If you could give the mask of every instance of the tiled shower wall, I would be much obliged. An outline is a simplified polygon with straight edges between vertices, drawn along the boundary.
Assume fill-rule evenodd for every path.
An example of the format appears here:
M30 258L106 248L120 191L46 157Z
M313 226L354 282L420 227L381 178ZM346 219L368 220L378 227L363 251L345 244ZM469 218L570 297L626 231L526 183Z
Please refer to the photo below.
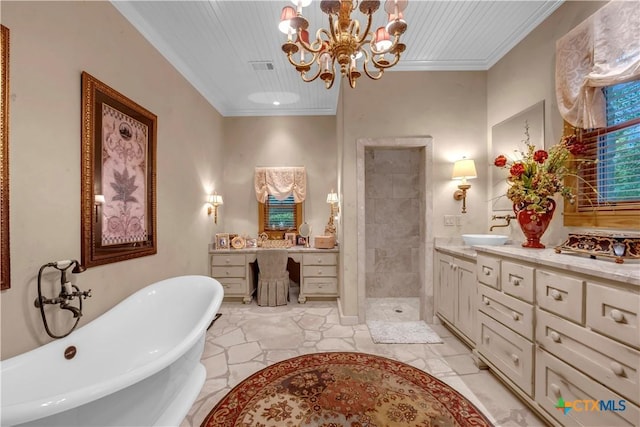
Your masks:
M424 195L422 186L424 173L421 148L366 148L365 153L365 210L366 272L365 285L367 298L398 297L420 297L421 279L424 275L420 261L424 231L421 227L420 221Z

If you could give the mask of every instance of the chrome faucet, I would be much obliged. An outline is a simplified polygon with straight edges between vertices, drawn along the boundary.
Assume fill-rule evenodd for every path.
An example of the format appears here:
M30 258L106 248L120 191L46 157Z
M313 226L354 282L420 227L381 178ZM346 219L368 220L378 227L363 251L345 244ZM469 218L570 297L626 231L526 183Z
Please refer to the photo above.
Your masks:
M508 214L507 215L497 216L498 215L493 215L491 219L494 220L500 219L504 219L506 222L505 224L493 225L489 228L491 232L494 228L504 227L508 227L509 226L512 219L516 219L516 216Z

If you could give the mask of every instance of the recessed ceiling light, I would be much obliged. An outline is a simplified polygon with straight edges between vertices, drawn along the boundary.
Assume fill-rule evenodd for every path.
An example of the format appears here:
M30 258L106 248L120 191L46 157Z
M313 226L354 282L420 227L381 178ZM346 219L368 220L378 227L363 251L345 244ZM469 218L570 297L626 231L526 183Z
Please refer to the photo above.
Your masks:
M300 98L299 94L288 92L257 92L249 95L248 99L252 102L259 104L284 105L292 104L298 102Z

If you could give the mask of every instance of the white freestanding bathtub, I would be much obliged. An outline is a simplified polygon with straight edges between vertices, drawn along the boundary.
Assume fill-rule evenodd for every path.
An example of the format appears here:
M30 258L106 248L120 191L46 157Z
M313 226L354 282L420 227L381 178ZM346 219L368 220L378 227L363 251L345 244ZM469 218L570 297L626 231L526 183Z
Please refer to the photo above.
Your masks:
M62 339L54 341L34 350L1 362L1 425L86 426L176 426L183 420L201 389L206 377L206 371L200 360L203 350L206 330L220 306L223 296L223 288L215 279L203 276L181 276L157 282L138 291L101 316ZM67 359L64 354L74 353L71 347L75 347L75 357Z

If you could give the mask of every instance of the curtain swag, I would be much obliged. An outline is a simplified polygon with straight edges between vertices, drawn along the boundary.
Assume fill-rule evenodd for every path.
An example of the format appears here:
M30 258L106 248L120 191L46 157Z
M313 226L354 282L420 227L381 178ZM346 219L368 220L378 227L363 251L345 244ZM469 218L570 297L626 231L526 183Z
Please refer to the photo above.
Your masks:
M269 194L279 200L285 200L289 195L293 194L295 203L299 203L304 201L306 197L306 172L305 167L255 167L254 185L257 199L259 203L265 203Z
M640 78L640 2L634 1L612 0L556 42L556 96L559 110L563 118L573 126L585 129L592 129L606 126L605 100L602 87L630 81Z

